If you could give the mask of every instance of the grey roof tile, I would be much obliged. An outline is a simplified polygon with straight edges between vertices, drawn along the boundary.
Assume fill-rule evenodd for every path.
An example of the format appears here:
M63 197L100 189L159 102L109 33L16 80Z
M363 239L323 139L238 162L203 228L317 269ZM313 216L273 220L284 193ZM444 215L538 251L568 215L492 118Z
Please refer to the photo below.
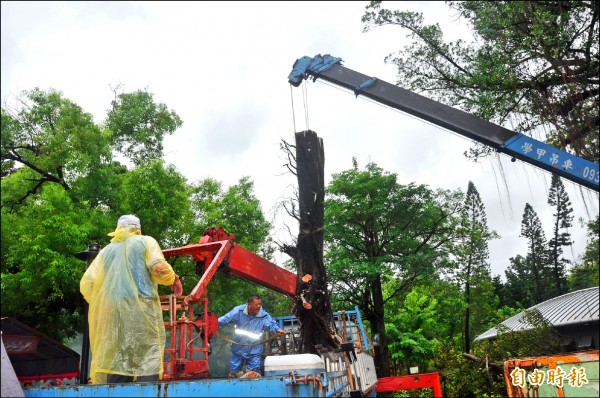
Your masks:
M540 312L542 316L554 326L562 326L585 323L599 320L599 299L600 287L591 287L593 288L584 289L559 296L538 304L528 309L529 311L536 309ZM532 326L523 318L525 311L524 311L500 323L510 331L518 331L532 329ZM495 327L488 330L475 338L475 341L487 339L496 337L499 330Z

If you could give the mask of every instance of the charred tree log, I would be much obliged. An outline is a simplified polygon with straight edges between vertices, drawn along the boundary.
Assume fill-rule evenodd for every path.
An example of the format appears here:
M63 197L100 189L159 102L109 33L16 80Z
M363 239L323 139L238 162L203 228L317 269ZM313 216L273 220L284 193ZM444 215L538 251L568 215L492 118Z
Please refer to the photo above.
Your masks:
M293 310L301 324L300 352L318 354L318 348L332 350L338 347L338 342L334 339L335 329L327 284L327 277L323 257L324 215L324 151L323 142L315 132L309 130L295 134L296 146L296 167L298 183L299 232L295 251L297 270L297 289L298 299Z

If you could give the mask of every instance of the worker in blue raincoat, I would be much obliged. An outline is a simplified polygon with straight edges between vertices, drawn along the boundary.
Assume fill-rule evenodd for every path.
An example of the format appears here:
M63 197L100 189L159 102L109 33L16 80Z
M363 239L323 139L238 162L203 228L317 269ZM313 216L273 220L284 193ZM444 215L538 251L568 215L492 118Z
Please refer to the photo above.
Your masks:
M277 322L262 308L262 300L258 295L253 295L248 298L247 304L243 304L235 307L229 312L218 319L218 327L230 325L235 325L234 337L231 349L230 370L229 377L239 377L242 373L243 364L246 363L246 371L253 371L261 373L261 356L264 350L260 334L265 330L282 335L286 334L284 330L279 329Z
M90 374L93 384L118 383L137 381L157 381L162 378L165 340L165 329L158 291L158 284L170 286L177 297L181 297L182 287L179 278L165 260L158 243L154 238L142 235L140 220L134 215L124 215L119 218L116 230L107 235L112 236L111 243L100 251L83 276L80 282L80 290L89 305L88 317L90 344L92 355Z

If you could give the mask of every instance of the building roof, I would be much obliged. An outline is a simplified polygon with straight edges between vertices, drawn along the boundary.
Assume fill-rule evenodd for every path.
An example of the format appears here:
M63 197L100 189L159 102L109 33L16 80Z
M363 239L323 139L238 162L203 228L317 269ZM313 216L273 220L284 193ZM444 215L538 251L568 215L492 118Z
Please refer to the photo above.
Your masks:
M19 379L28 377L33 379L51 375L70 378L79 373L80 355L68 347L33 328L11 317L1 317L1 323L2 339L15 372Z
M555 327L582 324L599 321L599 299L600 287L593 287L565 294L538 304L528 309L527 311L538 310L543 317ZM525 311L524 311L500 323L510 331L519 331L532 329L534 327L524 319ZM498 329L494 327L476 337L475 341L493 338L498 334Z

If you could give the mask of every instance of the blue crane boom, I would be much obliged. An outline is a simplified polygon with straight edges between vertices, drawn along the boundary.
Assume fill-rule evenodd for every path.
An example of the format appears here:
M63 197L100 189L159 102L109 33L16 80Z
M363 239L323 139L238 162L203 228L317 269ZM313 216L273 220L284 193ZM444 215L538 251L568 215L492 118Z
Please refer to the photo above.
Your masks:
M599 165L566 152L520 133L515 132L465 112L443 104L379 79L362 74L341 65L342 59L328 55L317 55L313 57L305 56L296 60L288 79L289 83L296 87L305 79L311 77L315 80L319 78L353 91L356 96L361 95L467 137L495 149L512 157L512 160L519 159L593 190L599 192Z

